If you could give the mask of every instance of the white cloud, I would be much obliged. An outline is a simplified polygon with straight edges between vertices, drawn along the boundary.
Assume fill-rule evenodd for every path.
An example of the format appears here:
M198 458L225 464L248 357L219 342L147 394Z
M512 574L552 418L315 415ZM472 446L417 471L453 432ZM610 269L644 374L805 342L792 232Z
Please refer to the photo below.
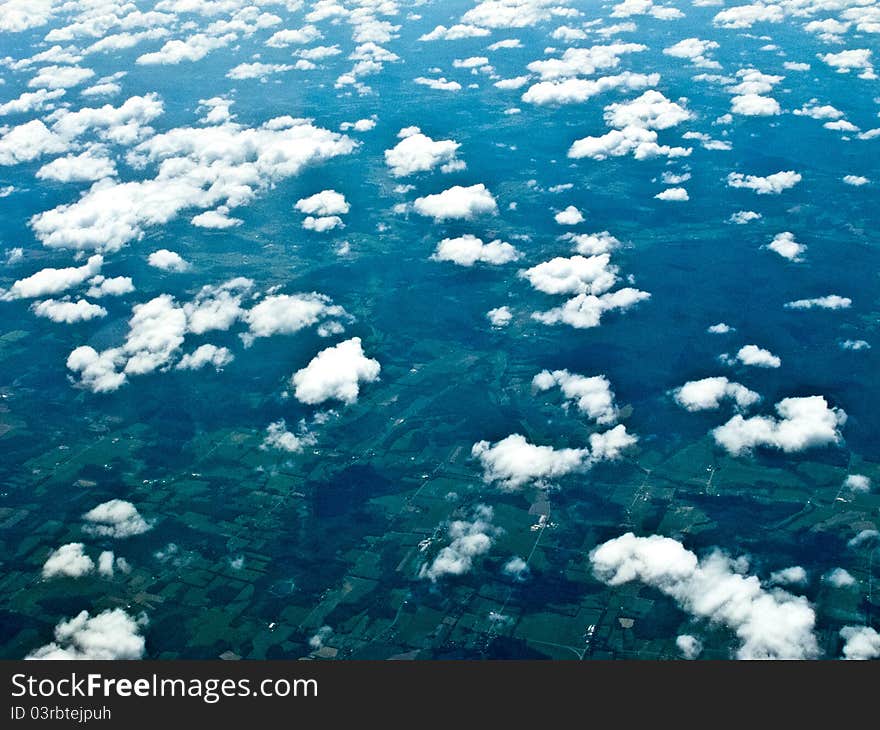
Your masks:
M118 296L133 292L135 289L131 278L123 276L108 278L101 275L97 275L89 280L90 287L86 292L86 296L93 298L100 298L106 296Z
M360 382L372 383L378 380L381 367L378 361L366 357L362 348L361 338L355 337L319 352L306 367L296 372L290 380L295 387L295 397L301 402L312 405L322 403L329 399L337 399L348 405L356 403L359 393Z
M478 215L497 214L497 203L491 192L481 183L466 187L456 185L439 193L417 198L414 202L414 210L421 215L431 217L437 222L453 219L471 219Z
M26 658L32 660L131 660L142 658L145 652L145 639L139 634L146 622L145 618L134 619L121 608L106 610L92 617L86 610L71 619L60 622L55 628L55 641L41 647L30 653Z
M189 268L190 264L181 257L178 253L165 249L160 249L151 253L148 257L148 264L153 267L157 268L164 271L177 272L181 272L185 271Z
M414 78L414 83L421 85L426 86L434 90L449 91L455 92L460 91L462 87L460 83L448 80L444 77L437 78L419 77Z
M872 51L867 49L848 49L837 53L817 54L820 59L833 68L837 69L838 73L847 73L852 70L863 69L862 77L868 79L876 78L873 71L872 64Z
M869 491L871 487L871 479L865 475L859 474L849 474L844 481L844 486L854 491L863 492Z
M306 25L297 29L287 29L275 32L266 42L267 47L281 48L293 45L305 45L322 38L322 33L313 25Z
M728 175L727 180L728 187L749 189L759 194L778 194L787 189L791 188L802 180L802 175L793 171L781 171L764 177L733 172Z
M694 65L704 68L721 68L717 61L711 60L708 56L709 52L719 48L719 44L715 41L707 40L702 40L695 37L691 37L682 40L663 50L663 54L673 57L690 60Z
M49 180L66 183L73 182L91 182L110 177L115 177L117 172L115 163L107 157L93 151L87 151L81 154L57 158L51 162L44 165L36 172L36 179Z
M566 324L577 329L583 329L595 327L600 325L602 317L605 312L617 310L625 311L640 302L650 298L650 293L629 287L606 293L600 296L582 293L570 299L561 306L542 312L532 313L533 318L547 325Z
M0 116L4 116L10 114L18 114L27 113L35 111L42 111L47 105L51 106L51 102L65 95L65 89L59 89L51 90L43 89L39 89L34 92L24 92L18 97L7 102L0 104Z
M782 257L795 262L802 260L802 254L807 250L806 246L796 241L793 233L786 231L776 235L771 242L766 247Z
M880 657L880 634L875 629L865 626L846 626L840 630L840 636L846 641L843 650L843 657L848 660L868 660Z
M175 367L180 370L197 370L210 365L215 368L219 372L235 358L227 347L219 347L210 343L201 345L194 352L183 355Z
M800 310L812 309L816 308L834 310L849 308L853 301L849 298L834 294L815 298L802 299L789 302L785 304L785 308Z
M824 578L828 583L837 588L843 588L850 587L856 584L856 580L849 572L842 568L836 568L828 572Z
M558 386L566 400L565 407L573 403L578 410L600 425L610 425L618 419L619 412L614 400L615 396L608 379L602 375L588 377L571 373L567 370L559 370L551 371L545 370L533 377L532 387L539 391L546 391Z
M689 194L685 188L677 187L673 187L662 191L654 196L654 198L665 201L685 202L689 200Z
M103 257L97 254L90 257L86 264L78 267L56 268L45 268L28 277L14 282L8 291L3 294L3 299L38 298L57 294L80 285L100 272L103 265Z
M601 77L596 79L568 78L560 80L541 81L529 87L521 98L523 102L541 105L557 105L584 102L596 95L615 89L636 90L656 85L660 79L660 75L656 73L644 74L625 71L620 74Z
M740 348L735 357L742 365L769 368L779 368L781 365L781 359L769 351L752 344L748 344Z
M587 234L571 233L564 234L562 238L573 243L575 252L587 256L592 256L609 252L621 246L621 242L607 231Z
M673 147L657 144L658 135L656 131L638 126L628 126L621 130L615 129L599 137L586 137L574 141L568 151L567 156L572 159L580 159L586 157L599 160L626 155L632 153L637 160L643 160L659 156L678 157L691 155L691 148Z
M726 334L735 331L735 329L723 322L718 323L707 328L707 332L714 334Z
M702 642L692 635L684 634L676 637L676 645L684 659L691 660L695 659L701 654L703 647Z
M461 144L453 140L434 140L420 132L419 127L412 127L401 130L402 139L396 146L385 151L384 155L386 164L395 177L403 177L419 172L429 171L440 165L442 171L447 172L463 169L464 163L456 159L456 154Z
M488 552L498 531L492 524L493 512L491 507L480 504L475 509L472 521L456 520L450 523L447 530L451 543L438 552L431 563L426 563L421 567L419 576L434 581L446 575L463 575L471 570L475 558Z
M422 35L418 41L426 42L438 40L458 40L466 38L483 37L490 35L491 31L486 28L463 24L458 24L448 27L442 25L438 25L430 32ZM490 50L493 50L490 45Z
M320 216L329 216L347 214L350 209L350 205L346 200L344 195L333 190L327 189L320 192L297 201L294 206L296 210L306 214Z
M606 107L604 116L607 123L611 126L617 128L623 128L634 126L649 129L663 130L679 124L692 118L692 113L677 103L669 100L662 93L652 89L645 92L638 97L627 102L613 103Z
M9 166L34 160L46 154L52 154L64 152L67 148L67 143L60 137L48 129L41 120L33 120L7 130L0 128L0 166Z
M715 441L733 455L741 455L761 446L781 450L787 453L799 452L809 448L839 443L842 438L839 428L846 422L846 413L841 409L829 406L824 397L820 396L785 398L775 405L779 418L768 416L755 416L747 419L738 414L731 418L728 422L712 431Z
M95 567L93 560L84 553L84 543L68 543L53 551L47 559L42 568L42 577L46 579L59 576L72 577L80 577L93 571Z
M521 258L522 254L511 244L497 240L485 243L480 239L470 234L466 234L460 237L444 239L440 242L431 258L437 261L450 261L459 265L469 267L479 262L495 265L500 265L512 262Z
M814 632L815 614L805 598L794 596L779 589L769 591L763 587L757 577L744 575L737 571L740 563L716 551L700 559L676 540L661 536L637 537L631 532L597 546L589 555L596 577L613 587L637 580L656 588L676 601L681 608L690 614L730 628L741 642L736 654L738 659L804 659L818 656L819 650Z
M498 328L506 327L512 320L513 316L510 308L506 306L499 307L489 310L486 315L493 327Z
M735 404L737 408L743 410L760 401L759 394L736 382L731 381L723 376L718 377L710 377L688 382L673 391L675 401L684 408L689 411L713 410L719 408L723 399L731 399Z
M550 446L530 444L521 434L512 434L494 444L484 440L476 443L472 446L472 456L480 461L483 471L483 478L487 483L497 482L502 489L515 490L527 483L534 483L540 486L566 475L586 471L597 461L617 460L624 450L636 443L637 438L627 433L625 426L619 425L606 432L590 434L590 448L570 448L556 449Z
M778 571L772 572L769 579L769 583L773 585L787 585L804 586L808 581L808 576L806 570L801 566L792 566Z
M269 337L278 334L292 334L326 319L346 316L345 310L340 306L333 304L331 299L324 295L313 292L302 294L286 295L282 294L266 297L242 316L249 325L249 332L244 338L247 345L256 338Z
M222 206L215 210L206 211L193 217L190 222L196 226L201 228L222 230L238 226L242 224L243 220L228 216L228 208Z
M589 294L598 295L608 291L617 281L618 268L610 263L610 254L605 253L587 257L576 255L567 258L557 257L519 272L519 276L528 280L532 287L539 291L550 294Z
M83 528L88 534L116 538L125 538L141 534L148 531L152 526L140 514L134 505L130 502L118 499L113 499L98 505L84 514L83 518L87 523Z
M311 230L320 233L344 227L342 219L338 216L320 216L322 217L307 216L302 223L302 227L307 230Z
M528 70L539 75L543 81L562 79L583 75L593 75L599 70L615 68L620 65L620 57L628 54L641 52L647 50L647 46L633 43L614 43L606 45L599 45L587 48L567 48L561 57L535 61L528 65Z
M314 436L306 431L296 434L288 430L285 420L281 420L271 423L267 428L265 437L261 446L264 449L275 449L291 453L301 453L306 446L313 445L316 441Z
M199 61L212 51L226 46L237 38L233 32L219 36L212 36L201 33L197 33L183 40L176 39L167 41L159 51L143 54L136 59L136 63L140 65L177 65L184 61L191 62Z
M555 215L554 219L557 224L564 225L577 225L581 223L585 220L582 212L573 205L569 205L569 206Z
M49 299L32 304L30 309L37 316L47 318L57 323L71 324L103 317L107 315L107 310L100 306L81 299L75 301L65 301Z
M66 89L76 86L91 78L96 74L90 69L74 66L64 66L54 65L41 68L36 75L28 83L29 88Z
M739 225L743 225L753 221L762 219L762 215L753 211L737 211L728 218L729 222Z
M842 178L844 183L848 185L855 186L859 187L871 183L870 179L863 176L851 175L847 175Z
M735 114L750 116L771 116L781 114L781 108L778 102L774 98L762 95L749 93L735 96L731 99L731 112Z
M754 23L759 22L780 23L785 17L783 9L777 5L758 2L753 4L730 7L717 13L713 19L715 25L730 29L750 28Z

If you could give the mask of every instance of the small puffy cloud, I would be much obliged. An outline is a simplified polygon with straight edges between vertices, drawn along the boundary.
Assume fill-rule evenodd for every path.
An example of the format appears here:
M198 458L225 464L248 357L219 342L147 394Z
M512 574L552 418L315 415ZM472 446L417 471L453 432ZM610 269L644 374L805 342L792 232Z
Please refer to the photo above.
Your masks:
M850 660L867 660L880 658L880 634L875 629L865 626L845 626L840 631L840 636L846 641L842 651L845 659Z
M655 195L654 198L664 201L669 201L684 202L689 200L689 196L688 192L685 188L677 187L669 188Z
M761 214L754 211L738 211L730 215L728 222L739 225L743 225L756 220L760 220L763 216Z
M528 573L528 565L525 560L518 556L513 556L506 562L502 568L502 573L518 581L525 580Z
M840 342L840 347L845 350L858 351L871 349L871 345L865 340L856 340L848 339Z
M497 482L502 489L514 490L528 483L534 483L540 486L566 475L586 471L597 461L612 460L619 458L624 450L636 443L637 438L627 433L625 426L619 425L606 432L590 434L590 448L570 448L556 449L550 446L530 444L521 434L512 434L494 444L484 440L476 443L472 446L472 456L480 461L483 471L483 478L487 483Z
M808 580L808 576L806 570L801 566L792 566L781 570L772 572L770 576L769 583L773 585L787 585L802 586L806 584Z
M103 257L97 254L90 257L84 265L78 267L56 268L45 268L28 277L14 282L8 291L3 294L3 299L39 298L54 295L78 286L99 273L103 265Z
M824 577L824 580L834 587L839 588L846 588L855 585L857 581L849 572L842 568L835 568L827 573Z
M347 316L345 310L340 306L333 304L331 299L323 294L313 293L288 295L282 294L269 296L259 302L242 316L249 326L249 332L243 336L246 344L252 343L255 338L268 337L279 334L292 334L327 319Z
M702 642L697 638L692 635L684 634L676 637L676 645L681 653L683 658L689 660L694 660L701 654L703 647Z
M417 126L401 130L399 135L402 139L394 147L384 152L385 162L395 177L402 177L421 172L427 172L439 166L444 173L463 169L466 165L455 157L461 144L453 140L434 140L422 133Z
M272 423L266 428L266 434L261 446L262 449L274 449L290 453L299 453L307 446L315 444L315 437L306 431L302 431L298 434L291 432L287 427L285 420L282 419Z
M610 126L620 129L632 126L648 129L663 130L679 124L692 118L693 114L677 103L669 100L662 93L652 89L645 92L640 96L628 102L613 103L606 107L604 116L606 121Z
M49 319L55 322L69 324L86 321L107 316L107 310L100 306L81 299L74 301L65 301L49 299L32 304L30 308L35 315Z
M450 261L462 266L469 267L479 262L495 265L500 265L512 262L521 258L522 254L511 244L497 240L485 243L481 239L469 234L460 237L443 239L437 246L436 250L431 258L437 261Z
M818 120L837 120L843 117L844 113L833 106L826 104L819 104L818 100L814 99L809 103L804 105L799 109L795 109L792 113L798 116L806 116Z
M233 68L226 74L228 79L239 80L255 79L266 80L270 75L284 72L292 70L294 66L287 64L270 64L258 62L252 63L242 63Z
M450 523L447 530L451 543L438 552L430 563L425 563L420 570L419 576L434 581L446 575L463 575L471 570L475 558L488 552L498 531L492 524L493 513L492 508L481 504L475 508L472 520L456 520Z
M736 172L728 174L727 183L729 187L749 189L759 194L778 194L793 187L803 179L799 173L792 171L781 171L764 177L744 174Z
M606 253L588 257L577 254L567 258L557 257L519 272L519 276L528 280L532 287L539 291L549 294L578 294L582 293L597 295L608 291L617 281L618 268L610 264L610 255Z
M335 346L324 349L315 356L306 367L296 372L290 380L295 387L295 397L303 403L314 405L322 403L329 399L337 399L348 405L355 403L358 397L361 382L371 383L378 380L381 367L378 361L366 357L362 348L361 339L354 337Z
M11 128L0 128L0 166L9 166L34 160L46 154L52 154L61 153L67 150L68 144L65 140L54 132L49 130L41 120L33 120Z
M235 358L227 347L221 347L211 344L203 344L191 353L184 354L175 366L179 370L198 370L208 366L212 367L219 372Z
M131 278L122 276L109 278L99 275L89 279L90 288L86 291L86 296L93 298L101 298L105 296L119 296L133 292L135 289Z
M62 89L66 89L79 85L94 76L93 70L76 66L67 66L53 65L41 68L36 75L28 83L29 88Z
M558 105L584 102L599 94L615 89L636 90L656 85L659 81L660 75L656 73L644 74L626 71L620 74L600 77L596 79L568 78L541 81L530 86L521 97L523 102L539 105Z
M557 224L564 225L577 225L581 223L585 220L582 212L573 205L569 205L569 206L555 215L554 219Z
M591 552L589 558L595 574L605 584L617 586L638 580L673 598L681 608L692 615L730 628L741 642L736 654L738 659L805 659L817 657L820 651L814 633L815 613L806 599L777 589L770 591L763 587L757 577L740 574L739 563L717 550L700 559L678 541L662 536L638 537L630 532L599 545Z
M414 210L421 215L433 218L436 222L440 222L453 219L463 219L468 220L480 215L493 215L497 213L497 203L494 197L483 183L465 187L456 185L439 193L417 198L414 202Z
M718 62L708 58L709 53L720 47L716 41L704 40L695 37L691 37L682 40L663 50L664 54L672 57L686 59L690 61L695 65L702 68L721 68Z
M437 78L421 77L414 78L414 83L421 85L426 86L434 90L450 91L455 92L460 91L462 87L460 83L448 80L444 77Z
M871 181L867 177L854 175L847 175L842 178L844 183L848 185L859 187L870 183Z
M151 253L148 258L149 265L164 271L177 272L181 272L185 271L189 268L190 264L181 257L178 253L165 249L160 249Z
M466 38L483 37L490 35L491 31L489 29L467 24L457 24L450 27L438 25L430 32L422 35L418 41L427 42L438 40L458 40Z
M781 114L781 108L778 102L774 98L758 94L748 93L750 94L736 95L731 100L731 113L747 116L772 116Z
M318 28L310 24L297 29L287 29L275 32L266 42L267 46L275 48L281 48L293 45L306 45L323 37Z
M297 201L294 206L295 209L305 214L317 216L329 216L347 214L350 209L350 205L346 200L344 195L333 190L328 189Z
M758 3L730 7L718 12L713 19L713 23L718 26L730 29L750 28L755 23L760 22L779 23L785 18L784 10L779 5Z
M589 256L607 253L619 247L622 243L607 231L600 231L602 232L587 234L567 233L562 238L573 243L576 252L585 256Z
M866 492L870 490L871 486L871 479L865 475L859 474L849 474L844 481L844 486L854 491L861 492Z
M498 328L506 327L512 320L513 316L510 308L506 306L501 306L503 307L494 308L488 311L486 315L493 327Z
M311 230L318 233L322 233L339 228L345 227L342 220L339 216L321 216L320 217L308 216L302 220L302 227L307 230Z
M769 351L752 344L740 348L734 359L744 365L767 368L779 368L781 365L781 359Z
M767 246L768 249L773 251L784 258L796 262L801 260L803 254L808 247L796 241L793 233L787 231L777 234Z
M713 410L719 408L722 400L729 399L733 401L738 409L743 410L760 401L760 396L741 384L731 381L723 376L718 377L710 377L688 382L673 391L673 397L678 404L689 411Z
M35 175L38 179L64 183L77 182L91 182L115 176L117 171L114 162L108 158L92 151L88 151L78 155L71 155L58 158L40 168Z
M785 304L786 308L798 310L805 310L818 308L823 309L836 310L849 308L853 301L849 298L834 294L815 298L802 299L789 302Z
M238 37L233 33L228 33L224 35L209 35L201 33L197 33L183 40L176 39L167 41L158 51L144 54L135 59L138 65L177 65L183 62L196 62L208 55L212 51L226 46Z
M619 411L614 400L615 396L608 379L601 375L588 377L571 373L567 370L557 370L553 371L543 370L532 379L532 387L538 391L546 391L558 386L566 400L565 407L573 403L578 410L600 425L610 425L618 419Z
M746 418L738 414L732 417L728 422L712 431L716 443L735 456L749 452L758 446L781 450L787 453L799 452L809 448L837 444L843 439L839 428L845 424L848 415L841 409L829 406L825 398L820 396L786 398L775 405L779 418L768 416L757 416Z
M566 324L577 329L585 329L600 326L602 317L606 312L618 310L626 311L640 302L650 298L650 293L629 287L612 292L608 292L599 296L583 293L571 298L561 306L542 312L536 312L532 314L533 318L547 325Z
M835 69L840 73L847 73L853 70L862 70L861 77L869 79L876 78L873 71L872 64L872 51L868 49L849 49L836 53L818 54L818 57L828 65Z
M146 622L146 618L135 619L120 608L106 610L92 617L86 610L71 619L59 623L55 628L54 641L39 648L27 655L26 659L33 660L133 660L142 658L145 651L145 641L140 632Z
M656 131L639 126L632 125L619 129L614 129L603 135L596 137L589 136L574 141L568 151L567 156L572 159L590 158L600 160L632 154L638 160L645 160L660 156L675 157L682 157L691 155L691 148L673 147L657 144L658 135Z
M708 327L707 332L714 334L727 334L736 330L724 322L720 322L715 324Z
M134 505L130 502L118 499L114 499L97 505L82 516L86 523L83 528L88 534L116 538L126 538L147 532L152 526L140 514Z
M84 543L68 543L51 552L42 569L42 575L44 579L60 576L71 577L80 577L93 571L95 567L93 560L84 553Z
M208 229L222 230L238 226L242 224L243 220L228 216L228 208L222 206L215 210L209 210L195 216L191 219L191 223L198 227Z

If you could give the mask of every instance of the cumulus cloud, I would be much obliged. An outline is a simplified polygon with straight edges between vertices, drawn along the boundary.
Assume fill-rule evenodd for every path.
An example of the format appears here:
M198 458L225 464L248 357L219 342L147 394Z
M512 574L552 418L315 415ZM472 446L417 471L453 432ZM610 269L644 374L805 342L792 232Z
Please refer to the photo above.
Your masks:
M90 257L84 265L78 267L56 268L45 268L28 277L17 281L2 295L4 299L37 298L55 295L78 286L99 273L103 265L103 257L97 254Z
M494 308L488 311L486 315L493 327L498 328L502 328L508 325L512 321L513 315L509 307L503 305L502 307Z
M614 129L603 135L596 137L589 136L574 141L568 151L567 156L572 159L590 158L600 160L632 154L638 160L650 159L658 156L677 157L689 156L692 152L691 148L673 147L657 144L658 135L656 131L639 126L632 125L619 129Z
M866 492L870 490L871 486L871 479L865 475L859 474L849 474L844 481L844 486L854 491L861 492Z
M333 190L328 189L297 201L294 206L295 209L305 214L317 216L330 216L346 214L350 211L350 205L346 200L344 195Z
M684 659L691 660L695 659L701 654L703 647L702 642L692 635L684 634L676 637L676 645Z
M791 261L797 262L802 260L802 255L808 247L796 241L793 233L787 231L777 234L767 246L768 249Z
M735 456L745 454L758 447L777 449L789 453L799 452L809 448L837 444L843 439L839 429L846 423L847 415L842 409L829 406L825 398L820 396L786 398L777 403L775 407L779 417L757 416L746 418L738 414L732 417L728 422L712 431L716 443Z
M178 253L165 249L160 249L149 254L148 261L149 265L164 271L177 272L181 272L185 271L189 268L190 264L181 257Z
M90 182L116 176L116 164L107 157L103 156L97 151L90 150L78 155L71 155L57 158L51 162L44 165L37 171L36 178L43 180L48 180L65 183L76 182Z
M30 222L35 234L44 245L55 248L117 250L130 241L140 239L150 227L165 224L187 209L211 209L223 204L231 208L248 203L258 194L283 179L299 174L305 167L355 150L355 142L346 136L313 126L308 120L279 117L253 128L230 122L202 127L180 127L148 138L134 147L126 160L138 170L158 164L158 174L133 182L100 181L74 203L64 204L34 216ZM0 138L0 164L4 158L4 138ZM99 109L89 119L104 117Z
M616 284L618 268L610 263L610 254L604 253L588 257L577 254L567 258L557 257L519 272L519 276L528 280L532 287L539 291L549 294L590 294L597 295L606 292Z
M750 94L736 95L731 100L731 113L747 116L771 116L781 114L781 108L778 102L774 98L758 94L748 93Z
M456 185L439 193L417 198L414 202L414 210L421 215L433 218L436 222L440 222L453 219L471 219L479 215L493 215L497 213L497 203L494 197L484 184L480 183L467 187Z
M140 633L146 622L146 617L134 618L121 609L117 608L104 611L92 617L86 610L66 621L61 621L55 628L54 641L39 648L27 655L26 659L35 660L132 660L142 658L145 652L145 639Z
M176 365L176 369L183 370L199 370L209 365L219 372L235 358L227 347L219 347L210 343L199 346L194 352L183 355Z
M583 472L599 461L619 459L624 450L636 443L637 437L627 433L625 426L619 425L606 432L590 434L590 448L570 448L556 449L550 446L530 444L522 434L512 434L493 444L487 441L476 442L472 448L472 456L480 461L483 471L483 479L488 483L497 482L502 489L515 490L529 482L540 486L569 474Z
M357 401L361 382L370 383L378 380L381 367L378 361L365 357L360 338L355 337L320 351L306 367L296 372L290 380L295 387L295 397L303 403L314 405L330 399L339 400L349 406Z
M781 171L764 177L744 174L736 172L728 174L727 183L729 187L749 189L759 194L778 194L793 187L801 181L802 177L799 173L792 171Z
M116 277L105 277L101 275L97 275L89 280L90 287L86 292L86 296L93 298L100 298L106 296L120 296L134 291L135 289L131 278L122 276Z
M141 534L148 531L152 526L140 514L135 506L130 502L118 499L113 499L98 505L83 515L86 524L83 529L88 533L94 535L121 539Z
M664 201L685 202L689 200L689 194L685 188L677 187L673 187L662 191L654 196L657 199Z
M731 381L725 376L710 377L688 382L673 391L673 397L678 404L689 411L713 410L719 408L722 400L729 399L733 401L738 409L743 410L759 402L761 398L758 394L739 383Z
M868 660L880 657L880 634L875 629L865 626L845 626L840 631L840 636L846 641L842 651L845 659L850 660Z
M849 308L853 301L849 298L834 294L815 298L802 299L788 302L785 307L791 309L800 310L815 309L815 308L832 310L845 309Z
M53 322L71 324L103 317L107 315L107 310L100 306L81 299L74 301L66 301L50 299L32 304L30 308L35 315L52 320Z
M44 579L60 576L71 577L80 577L93 571L95 567L93 560L84 553L84 543L68 543L53 551L47 559L42 568L42 575Z
M638 537L630 532L599 545L590 554L590 562L597 577L608 585L617 586L637 580L653 587L672 598L684 610L693 615L727 627L735 633L741 643L735 656L740 659L805 659L817 657L820 651L814 633L815 613L805 598L792 595L779 589L769 590L763 587L757 577L744 575L738 570L740 563L716 551L700 559L676 540L662 536Z
M33 120L11 128L0 128L0 166L9 166L34 160L44 155L65 152L68 146L67 142L54 132L49 130L41 120Z
M469 267L479 262L495 265L500 265L512 262L521 258L522 254L511 244L497 240L485 243L481 239L469 234L460 237L443 239L437 246L436 250L431 258L437 261L450 261L462 266Z
M451 541L449 545L440 550L433 560L421 567L419 576L434 581L446 575L463 575L471 570L475 558L488 552L499 529L492 525L493 512L491 507L481 504L475 508L472 520L455 520L448 525L447 532Z
M599 326L603 316L606 312L618 310L625 311L639 303L651 297L650 293L629 287L612 292L608 292L599 296L583 293L568 300L561 306L542 312L533 312L532 317L538 321L548 325L566 324L577 329L584 329Z
M521 97L523 102L539 105L559 105L584 102L597 95L614 89L633 90L643 89L658 84L661 76L657 73L643 74L626 71L619 74L606 76L595 79L568 78L540 81L530 86Z
M615 422L620 413L614 401L614 393L608 379L602 375L588 377L571 373L567 370L557 370L553 371L543 370L532 379L532 387L538 391L546 391L558 386L566 400L565 407L574 404L576 409L600 425L609 425Z
M824 580L836 588L843 588L850 587L856 584L856 580L849 572L842 568L835 568L824 576Z
M581 223L585 220L581 211L573 205L570 205L563 210L558 212L554 217L555 223L562 225L576 225Z
M297 434L288 430L285 419L270 423L266 430L266 434L261 446L262 449L275 449L290 453L301 453L306 446L313 445L316 441L314 435L303 429Z
M245 344L251 344L254 339L268 337L279 334L292 334L310 326L335 318L347 317L346 311L340 305L335 305L328 296L313 292L290 295L280 294L266 297L241 316L249 324L249 332L242 336Z
M781 359L769 351L752 344L740 348L734 359L744 365L767 368L779 368L781 365Z

